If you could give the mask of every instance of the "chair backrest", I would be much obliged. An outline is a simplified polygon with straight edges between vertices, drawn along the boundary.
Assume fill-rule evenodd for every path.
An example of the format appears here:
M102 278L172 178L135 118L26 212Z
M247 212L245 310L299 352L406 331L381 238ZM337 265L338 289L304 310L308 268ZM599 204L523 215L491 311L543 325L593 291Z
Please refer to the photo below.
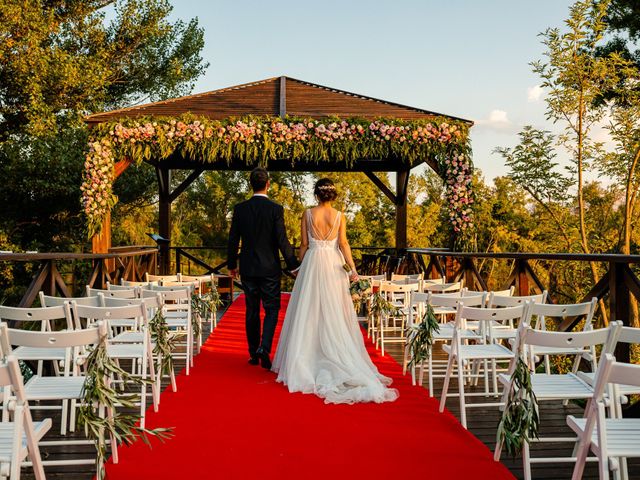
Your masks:
M444 277L440 277L438 278L425 278L423 281L423 285L440 285L446 283Z
M177 289L170 289L158 291L152 290L157 296L158 292L161 296L163 304L168 302L183 303L191 303L191 293L189 289L181 288Z
M154 292L156 296L149 296L141 298L130 299L114 298L104 298L104 307L120 307L125 306L138 305L142 304L148 309L155 310L162 307L161 292Z
M385 281L386 279L386 275L360 275L360 279L362 279L372 281Z
M456 325L455 331L466 329L468 322L478 322L480 327L479 330L482 336L491 343L493 340L493 329L495 324L505 325L517 323L522 324L527 314L529 302L512 307L496 308L470 307L465 304L464 298L458 304L455 326ZM455 334L457 339L457 333L453 333Z
M418 281L423 279L424 274L423 273L413 274L400 274L392 273L391 277L391 281L404 281L408 283L414 283Z
M112 291L128 291L134 289L134 290L138 288L139 287L134 286L118 285L112 284L109 282L107 282L107 290Z
M620 331L618 342L640 345L640 328L631 327L623 326Z
M80 330L70 330L51 332L41 332L7 328L5 324L0 327L5 331L10 345L38 348L59 348L82 347L99 343L101 338L107 334L104 322L100 322L94 326Z
M531 318L536 315L537 319L534 329L547 330L546 320L550 318L559 318L563 319L569 317L585 316L585 322L583 330L590 330L597 305L597 298L593 297L592 301L583 303L558 305L554 304L535 303L530 306L528 323L532 326Z
M172 281L179 281L179 277L176 273L176 275L154 275L147 273L145 273L145 279L147 282L151 282Z
M496 290L492 291L493 295L496 296L513 296L513 295L515 291L515 286L511 286L510 288L502 290Z
M139 294L138 293L138 287L133 287L128 289L120 290L109 290L97 289L86 286L86 292L87 296L93 296L101 294L106 298L137 298Z
M477 294L472 296L463 297L459 295L443 294L434 294L430 292L426 292L429 297L428 301L432 307L446 307L457 308L461 302L468 307L484 307L486 304L486 293Z
M463 287L462 281L458 282L448 283L440 283L436 284L426 283L423 285L424 291L430 291L428 292L438 293L455 292L460 291Z
M541 294L522 296L512 296L496 295L495 292L491 292L489 297L488 304L489 308L506 307L511 307L523 304L529 301L536 303L545 303L547 298L547 291L545 291Z
M41 330L52 330L51 321L60 320L64 320L66 324L66 329L73 329L73 325L70 308L68 303L63 303L62 305L50 307L28 308L0 306L0 321L15 321L19 322L34 321L42 321Z
M167 287L179 287L188 288L192 291L195 291L196 289L200 289L201 285L201 281L195 280L197 281L162 281L160 286Z
M612 352L620 334L621 322L610 322L609 327L601 329L577 332L553 332L533 329L529 327L524 330L522 337L522 341L525 346L531 346L561 348L571 348L582 349L599 345L604 345L603 354Z
M190 284L184 284L168 286L166 285L152 286L146 290L149 290L159 292L169 292L182 291L186 291L190 293L193 291L193 284L189 283Z
M419 290L419 283L403 284L398 284L390 282L385 282L380 284L380 291L387 293L405 293Z
M640 365L624 363L618 363L615 358L611 353L604 353L599 364L594 385L594 398L597 401L602 401L608 384L640 386Z
M151 285L158 285L158 281L129 281L122 279L121 282L121 286L130 287L128 288L135 287L139 287L146 288Z
M136 305L105 307L96 307L80 305L72 302L71 307L76 318L83 318L95 321L106 321L108 327L108 322L113 319L124 320L132 320L137 321L141 318L143 326L147 326L148 319L145 306L142 302Z
M88 297L58 297L46 295L41 291L39 294L40 302L43 307L47 307L60 306L66 303L70 304L71 301L76 301L76 303L84 305L97 306L102 306L102 294Z

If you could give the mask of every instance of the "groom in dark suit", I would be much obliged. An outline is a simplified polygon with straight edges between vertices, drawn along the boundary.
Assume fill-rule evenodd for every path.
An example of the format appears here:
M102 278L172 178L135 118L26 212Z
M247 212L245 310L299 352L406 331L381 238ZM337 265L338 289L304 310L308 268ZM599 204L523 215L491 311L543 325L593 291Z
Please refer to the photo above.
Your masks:
M235 206L229 236L227 262L227 267L234 278L238 277L238 247L242 243L239 259L239 271L246 300L246 331L250 358L249 363L256 366L259 362L266 370L271 368L270 353L280 307L280 286L281 272L279 251L283 256L287 266L291 271L300 266L286 235L283 207L268 199L269 177L268 172L262 168L255 168L250 175L250 183L254 193L252 198ZM260 307L261 301L265 311L264 323L261 336Z

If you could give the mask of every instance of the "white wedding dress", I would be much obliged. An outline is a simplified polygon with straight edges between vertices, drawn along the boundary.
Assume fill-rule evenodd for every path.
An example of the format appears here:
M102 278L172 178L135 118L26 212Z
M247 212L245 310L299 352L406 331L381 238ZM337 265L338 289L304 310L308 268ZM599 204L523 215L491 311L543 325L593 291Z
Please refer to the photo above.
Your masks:
M338 236L340 221L339 211L329 234L323 239L319 239L309 209L306 216L309 245L298 274L288 306L272 369L278 374L277 381L286 384L290 392L312 393L324 399L325 403L388 402L398 399L398 390L388 388L392 380L381 375L367 353L349 291L348 275L343 268L344 260L338 246Z

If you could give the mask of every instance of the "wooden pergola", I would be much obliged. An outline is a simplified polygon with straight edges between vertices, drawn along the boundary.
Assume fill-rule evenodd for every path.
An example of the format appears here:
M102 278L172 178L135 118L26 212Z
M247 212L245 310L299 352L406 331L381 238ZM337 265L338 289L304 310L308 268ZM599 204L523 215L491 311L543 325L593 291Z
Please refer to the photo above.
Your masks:
M471 126L472 122L468 120L327 87L283 76L268 79L198 94L91 115L85 119L89 126L114 120L147 116L176 116L189 113L217 120L248 115L285 117L290 116L322 119L333 116L344 117L359 117L373 120L381 117L411 120L445 118L464 122ZM342 171L363 172L396 206L395 248L402 249L407 248L407 188L411 169L425 162L437 173L441 174L436 158L428 158L411 166L392 158L378 159L374 158L358 160L348 167L344 163L299 161L294 164L287 158L269 161L268 169L272 171L290 171L303 172ZM251 170L254 166L243 162L220 160L205 162L174 153L168 158L148 161L156 168L159 191L159 234L170 241L171 223L171 204L205 170L229 170L236 171ZM106 217L101 233L93 237L93 252L106 252L111 246L111 233L110 218ZM172 170L190 170L191 172L181 184L171 190ZM391 190L376 173L392 172L396 174L395 192ZM115 165L115 172L118 177L131 163L122 159ZM161 270L168 270L168 245L160 247L163 251Z

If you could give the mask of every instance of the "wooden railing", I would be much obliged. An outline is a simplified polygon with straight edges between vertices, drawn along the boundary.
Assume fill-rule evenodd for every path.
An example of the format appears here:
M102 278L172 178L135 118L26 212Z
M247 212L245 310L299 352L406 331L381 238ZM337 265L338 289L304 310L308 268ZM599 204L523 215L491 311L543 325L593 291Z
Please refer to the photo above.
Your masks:
M550 294L550 301L555 301L553 289L543 283L532 267L531 262L536 260L539 267L557 262L596 262L606 268L605 272L580 301L588 301L595 297L599 299L601 307L606 307L609 318L622 321L626 325L630 325L634 316L632 297L640 303L640 281L632 269L640 264L640 255L601 254L547 253L493 253L471 252L452 252L440 249L407 249L403 256L403 269L408 272L420 271L430 278L445 276L449 282L464 279L465 286L471 289L489 290L486 280L480 273L476 262L480 259L502 259L512 262L511 272L500 288L515 286L516 295L527 295L547 290ZM629 347L622 343L616 354L622 361L629 361ZM580 318L568 318L558 327L565 331L571 330Z
M157 255L158 251L156 247L139 247L133 246L112 248L109 253L101 254L67 253L50 252L44 253L0 253L0 262L28 263L35 264L33 277L18 305L22 307L32 306L40 290L49 295L57 295L68 297L84 293L80 291L74 291L73 285L61 273L61 267L80 262L84 262L90 265L89 276L72 283L79 284L81 289L86 285L96 288L105 288L107 282L117 284L123 279L133 281L143 281L146 272L155 274L157 270Z

